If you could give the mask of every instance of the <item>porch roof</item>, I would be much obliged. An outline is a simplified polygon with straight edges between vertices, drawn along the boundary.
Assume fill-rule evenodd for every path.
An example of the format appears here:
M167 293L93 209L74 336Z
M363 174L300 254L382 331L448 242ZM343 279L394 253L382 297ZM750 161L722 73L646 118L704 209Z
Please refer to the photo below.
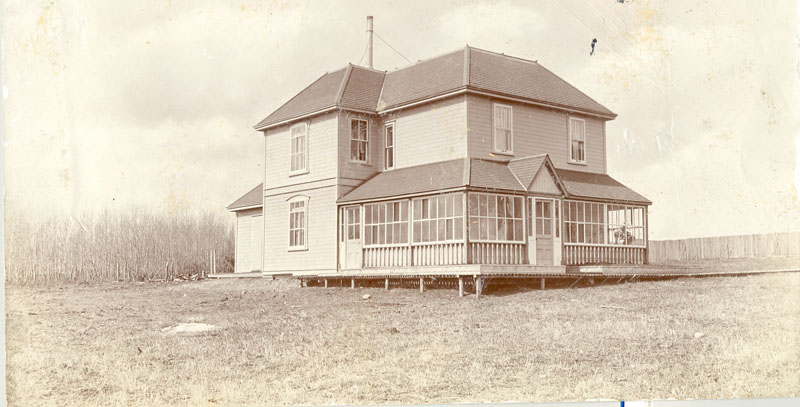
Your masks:
M615 201L635 203L650 205L651 201L606 174L593 173L556 168L557 173L567 190L567 198L584 198L597 199L607 201Z
M451 160L380 172L357 187L339 199L339 203L363 201L431 192L467 187L471 187L525 192L525 189L504 162L471 158Z

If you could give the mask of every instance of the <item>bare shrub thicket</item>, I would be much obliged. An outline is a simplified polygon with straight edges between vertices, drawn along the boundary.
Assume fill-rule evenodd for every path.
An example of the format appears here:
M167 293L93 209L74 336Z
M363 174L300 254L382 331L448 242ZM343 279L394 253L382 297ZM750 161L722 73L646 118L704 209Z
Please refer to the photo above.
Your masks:
M53 215L48 218L33 221L18 217L7 217L5 227L6 282L26 284L62 281L89 282L117 280L138 281L149 279L168 279L207 274L210 268L210 253L214 249L216 257L215 264L217 273L233 271L234 245L234 231L231 221L221 214L159 214L140 209L120 213L104 212L83 217Z

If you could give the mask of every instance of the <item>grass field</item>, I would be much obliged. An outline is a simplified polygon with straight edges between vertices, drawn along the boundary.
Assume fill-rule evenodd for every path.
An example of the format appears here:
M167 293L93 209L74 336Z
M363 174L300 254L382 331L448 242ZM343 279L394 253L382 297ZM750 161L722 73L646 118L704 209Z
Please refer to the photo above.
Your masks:
M297 280L233 280L173 283L114 283L52 287L9 287L6 292L7 342L7 388L9 405L210 405L475 402L584 400L590 398L638 399L655 398L739 398L800 395L800 272L768 275L669 280L587 288L504 291L490 285L482 298L458 298L455 289L430 290L422 294L413 289L345 288L299 287ZM218 325L219 330L197 333L169 333L162 330L186 321Z

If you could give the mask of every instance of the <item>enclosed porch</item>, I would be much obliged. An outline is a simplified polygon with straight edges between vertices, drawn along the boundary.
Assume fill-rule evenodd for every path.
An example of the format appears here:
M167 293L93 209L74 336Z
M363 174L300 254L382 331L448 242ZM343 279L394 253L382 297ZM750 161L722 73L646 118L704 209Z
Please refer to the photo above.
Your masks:
M563 181L546 156L507 162L467 159L396 170L379 174L341 199L338 216L338 270L348 270L470 265L508 265L534 267L593 264L643 264L647 262L646 201L639 204L610 200L622 190L634 193L604 174L591 174L593 187L590 194L570 194L571 187L580 192L587 191L582 186L586 179L567 174L568 182Z

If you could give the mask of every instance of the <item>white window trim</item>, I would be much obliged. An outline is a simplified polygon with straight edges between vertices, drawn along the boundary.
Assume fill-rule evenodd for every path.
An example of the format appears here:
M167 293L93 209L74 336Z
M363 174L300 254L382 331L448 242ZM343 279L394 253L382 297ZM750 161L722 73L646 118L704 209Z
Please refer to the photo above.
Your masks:
M367 226L384 225L390 224L399 225L405 223L409 231L413 226L412 200L408 199L403 200L385 201L370 203L366 203L362 205L363 216L364 220L363 225L363 232L364 230L363 241L364 247L374 248L377 247L406 247L409 245L408 241L404 243L389 243L391 244L384 243L382 244L373 242L369 244L366 243ZM407 203L408 220L404 221L388 222L372 224L367 224L366 213L366 207L369 205L384 205L393 204L396 203ZM411 234L407 232L406 235L407 240Z
M561 236L563 244L567 246L582 246L605 247L636 248L647 248L648 241L647 230L647 206L620 204L614 204L598 202L575 200L562 200L562 204L566 205L571 202L582 203L590 203L602 205L603 223L603 228L602 233L604 243L589 243L567 242L564 235L567 223L572 223L585 224L585 222L577 222L567 221L565 217L563 207L561 213L561 221L565 227L561 231ZM643 243L637 244L622 245L618 244L608 243L609 222L608 219L608 205L615 205L627 208L640 208L642 211L643 221L643 226L634 226L637 228L642 228L643 232Z
M437 222L442 219L453 219L455 224L455 219L468 217L466 209L467 209L463 204L463 198L458 196L459 192L453 192L451 193L447 193L417 197L411 199L411 204L409 207L409 220L410 224L409 229L411 246L428 246L461 243L465 242L467 238L467 232L464 228L465 223L462 218L461 226L462 228L462 239L450 239L422 242L416 242L413 238L414 236L413 229L415 222L419 222L435 220ZM419 202L424 199L438 199L439 196L445 196L448 195L453 195L455 199L462 199L462 214L458 216L454 214L452 217L439 217L437 213L437 218L424 218L418 220L414 219L414 211Z
M394 170L396 167L396 143L397 139L396 134L396 130L395 121L385 123L383 127L384 131L384 142L383 146L384 150L384 155L383 153L384 164L383 169L387 171L390 170ZM392 134L393 138L392 143L392 161L393 165L391 167L387 167L386 163L387 135L387 130L388 126L392 128Z
M287 221L287 232L291 230L291 214L293 213L290 207L290 203L300 202L304 202L303 209L303 245L292 246L290 235L287 233L287 242L288 251L301 251L308 250L308 246L309 202L310 198L308 196L299 195L291 197L287 201L287 209L289 215Z
M495 197L502 196L513 199L518 198L522 198L522 217L521 219L523 223L522 230L522 240L516 240L498 239L494 240L488 239L480 239L480 237L474 239L470 238L470 242L481 243L517 244L519 245L526 244L527 240L527 232L525 208L525 199L526 197L518 195L500 194L477 192L469 192L469 195L482 195L490 197ZM478 215L477 218L489 218L498 219L499 217L484 216ZM470 219L469 208L465 208L467 213L466 217ZM508 218L506 217L502 219L509 219L516 220L521 218ZM495 233L497 234L498 231L495 225ZM467 202L469 202L469 197L467 197ZM468 219L468 223L472 221Z
M369 119L363 118L351 118L350 121L348 143L348 151L349 161L352 163L365 164L370 165L370 123ZM366 141L366 160L356 160L352 158L352 154L351 147L353 139L352 128L352 121L362 121L366 122L366 128L367 132Z
M587 163L586 159L587 157L587 137L586 124L585 119L573 117L570 116L568 122L568 159L569 163L575 164L586 165ZM583 122L583 128L584 132L583 137L583 161L575 160L572 156L572 141L573 136L572 131L572 121L579 121Z
M307 122L303 122L292 125L289 132L290 138L290 171L289 175L291 176L305 174L309 173L309 126ZM303 126L305 130L303 139L305 144L303 145L304 151L304 157L303 168L296 170L291 169L292 152L293 136L293 130L299 126Z
M513 106L499 103L494 102L496 103L492 103L492 131L493 135L492 140L492 152L495 154L510 155L514 155L514 129ZM496 115L496 107L508 108L510 112L510 120L511 126L510 130L509 151L501 151L497 149L497 128L495 123Z

